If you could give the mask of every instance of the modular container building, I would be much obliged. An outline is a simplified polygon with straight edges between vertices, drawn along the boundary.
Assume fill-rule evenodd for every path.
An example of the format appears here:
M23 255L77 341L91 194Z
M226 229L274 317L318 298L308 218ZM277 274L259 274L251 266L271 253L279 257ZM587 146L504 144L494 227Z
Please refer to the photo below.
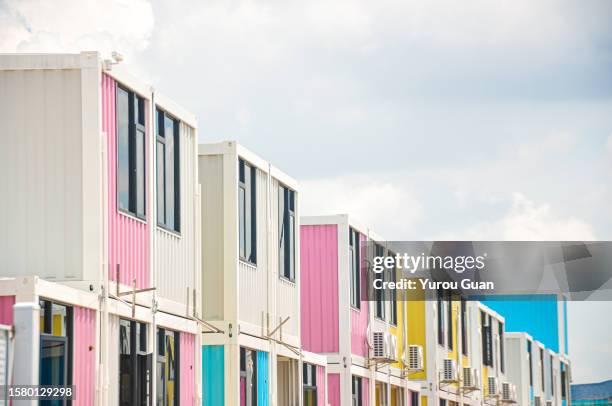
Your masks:
M507 374L508 380L516 385L518 405L565 406L571 404L570 390L571 366L568 359L544 347L542 343L534 340L529 334L522 332L509 332L505 336L507 363Z
M96 363L81 374L81 363L74 363L73 382L90 373L97 374L92 381L98 389L96 404L132 404L145 399L170 401L180 393L182 404L194 404L199 396L198 355L197 317L201 315L201 289L199 215L199 188L197 176L197 124L193 115L123 69L119 57L108 61L95 51L77 54L0 54L0 166L0 187L8 196L0 202L0 276L14 279L0 281L5 297L13 297L19 280L33 286L24 302L48 307L26 307L33 315L38 312L69 320L77 333L80 323L93 323L93 335L103 337L91 350ZM74 300L69 294L56 299L52 291L73 288ZM38 326L41 334L57 334L53 324ZM179 364L191 367L190 377L175 373ZM94 404L88 390L83 392L82 404ZM33 384L50 378L41 374L30 377ZM96 300L80 303L81 295L91 295ZM17 294L15 311L23 311ZM48 281L59 284L49 289ZM4 309L9 315L13 313L10 306Z
M204 405L297 405L302 396L303 370L300 331L300 277L299 206L299 189L296 181L269 163L235 142L228 141L214 144L204 144L199 146L199 175L203 197L201 210L203 295L204 318L213 326L203 334Z
M411 385L404 377L406 356L405 333L406 319L405 302L399 297L385 300L382 295L370 301L361 293L366 287L366 259L375 249L379 256L388 252L384 241L367 228L360 225L347 215L303 217L301 228L301 254L302 288L301 292L302 332L302 343L306 350L326 355L328 366L328 400L330 405L337 406L350 404L363 406L372 405L409 405L411 393L418 392L418 385Z
M481 302L473 301L468 303L468 351L472 351L471 363L472 371L476 370L473 381L480 379L475 385L479 390L473 392L476 400L484 404L495 405L502 403L511 403L516 400L511 384L506 378L507 360L504 344L505 326L505 319L499 314ZM463 376L467 375L467 370L463 370ZM506 394L507 398L504 398L504 389Z

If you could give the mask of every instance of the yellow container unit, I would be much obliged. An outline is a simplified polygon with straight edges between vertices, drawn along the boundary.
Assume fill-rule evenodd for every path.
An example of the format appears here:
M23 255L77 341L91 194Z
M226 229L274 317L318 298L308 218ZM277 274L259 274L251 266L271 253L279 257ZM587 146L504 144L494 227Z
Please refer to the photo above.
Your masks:
M427 380L427 336L426 307L425 294L424 289L417 287L421 285L417 283L416 289L405 291L406 325L405 333L407 336L407 359L409 364L411 357L417 353L417 357L420 355L420 368L408 369L412 365L407 365L407 378L409 382L421 382ZM427 406L427 396L419 393L420 401L420 405ZM420 354L418 350L420 347Z

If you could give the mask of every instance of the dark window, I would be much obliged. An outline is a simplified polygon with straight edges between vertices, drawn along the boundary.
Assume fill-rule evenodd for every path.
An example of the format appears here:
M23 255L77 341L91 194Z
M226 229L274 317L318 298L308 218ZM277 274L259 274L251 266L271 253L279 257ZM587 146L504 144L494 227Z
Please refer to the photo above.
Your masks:
M180 232L180 143L179 122L164 112L158 109L157 114L156 172L157 180L157 209L158 225L172 231Z
M40 385L44 385L63 386L72 384L72 331L73 325L72 308L58 304L45 300L40 300L41 313L40 314L41 325L40 330L40 359L39 363L40 367L39 375ZM67 404L60 400L42 400L38 402L42 406L60 405Z
M483 360L483 364L493 367L493 350L491 317L485 313L481 311L481 328L482 340Z
M533 387L533 368L532 347L532 343L531 341L527 341L528 362L529 370L529 385Z
M238 191L239 209L239 254L241 259L251 263L256 264L256 175L256 169L243 160L239 159L239 187Z
M541 379L542 391L545 391L545 372L544 355L544 351L541 347L540 350L540 367Z
M384 291L383 289L374 289L375 301L375 315L376 317L384 320L385 316L385 312ZM378 244L375 244L375 256L380 257L384 257L384 247ZM385 273L384 271L377 275L380 280L381 278L384 283L385 279Z
M308 363L303 363L303 406L317 406L317 393L316 370L316 366Z
M467 335L468 337L467 330L468 332L467 325L467 304L466 300L462 296L461 301L461 334L462 350L462 354L468 356L468 348Z
M352 376L352 406L362 406L363 404L362 397L363 399L362 392L362 378L357 376Z
M445 325L444 321L445 311L444 313L443 290L437 290L437 319L438 345L444 345L445 335Z
M390 323L397 326L397 293L396 289L389 289L390 301ZM389 270L389 276L387 280L395 282L397 280L396 273L396 269L394 268ZM392 252L388 252L389 257L393 257L396 255Z
M257 406L257 361L256 352L242 347L240 349L240 396L241 402L240 406Z
M446 406L446 400L444 399L440 399L439 403L440 405L441 406Z
M560 365L561 371L561 394L562 400L566 400L567 394L567 386L566 388L567 380L567 369L566 364L562 362Z
M419 400L420 400L419 396L419 392L414 391L410 391L411 402L411 406L419 406Z
M150 404L151 375L152 369L151 363L152 357L147 352L147 328L146 324L130 320L121 319L119 325L120 368L119 371L119 402L120 406L129 406L134 405L145 406Z
M349 232L349 245L350 267L350 303L352 307L359 309L361 304L361 286L360 263L360 248L359 233L350 227Z
M555 378L554 380L554 360L552 355L550 355L550 368L551 386L551 393L554 397Z
M117 201L119 210L132 214L140 218L144 219L146 215L146 145L144 99L129 91L117 86L116 101L117 160Z
M500 350L500 368L502 373L505 372L505 367L504 346L504 324L500 322L499 322L498 326L499 330Z
M447 332L448 348L452 351L454 347L453 332L453 305L452 298L450 292L447 292L447 313L448 311L447 320Z
M179 358L180 350L179 346L180 340L180 336L178 332L162 329L158 329L158 347L156 375L157 406L178 406L180 401L180 373Z
M295 281L295 243L296 221L296 210L295 191L282 186L279 189L279 206L278 210L279 218L279 265L280 267L279 274L283 277L291 281Z

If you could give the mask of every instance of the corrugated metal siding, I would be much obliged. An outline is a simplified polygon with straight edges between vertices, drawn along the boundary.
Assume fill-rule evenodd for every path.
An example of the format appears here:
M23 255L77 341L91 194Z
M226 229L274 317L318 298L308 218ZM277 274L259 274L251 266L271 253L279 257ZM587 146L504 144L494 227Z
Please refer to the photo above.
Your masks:
M116 268L119 263L121 271L120 282L131 286L133 279L137 279L137 288L145 288L150 286L149 257L149 243L148 224L121 213L117 207L117 145L116 122L116 81L104 73L102 79L102 130L106 133L107 141L108 169L108 252L111 281L116 279ZM151 204L147 201L147 218L151 219ZM148 191L152 176L146 176ZM150 143L149 128L147 128L146 142ZM145 104L149 105L148 99ZM146 107L147 112L150 107Z
M181 406L194 406L195 404L195 336L192 334L181 332L180 337L180 402Z
M82 131L81 70L44 70L0 71L0 183L2 195L11 197L0 200L0 275L5 276L23 276L35 274L43 278L56 280L79 279L83 277L83 247L84 241L83 208Z
M314 352L339 352L338 269L338 225L307 225L301 227L300 245L301 277L301 338L304 349Z
M326 372L324 366L317 366L316 369L317 396L317 405L326 405L325 397L326 381Z
M256 188L256 203L257 251L256 253L257 265L253 266L239 261L238 271L240 320L259 326L261 325L262 313L268 311L267 292L268 272L266 272L267 260L266 226L267 212L267 178L265 173L257 168L256 175L257 179Z
M362 402L362 406L369 406L370 402L370 392L369 379L367 378L362 378L362 396L363 394Z
M224 362L224 349L223 345L208 345L202 347L202 392L203 406L224 406L224 394L225 386L224 379L225 373Z
M257 406L269 406L269 376L268 353L261 351L257 351Z
M95 370L96 316L95 310L75 306L73 309L74 313L73 333L74 377L74 384L76 387L76 397L72 404L75 406L88 406L94 404L95 396L95 381L96 383Z
M161 297L167 298L184 304L187 299L187 288L189 288L189 303L193 303L192 293L195 288L199 294L201 290L201 270L196 270L195 265L197 251L196 242L196 225L195 212L197 188L198 186L194 150L196 142L194 129L181 122L180 127L180 182L181 199L180 203L181 229L180 236L157 227L156 236L156 286Z
M280 270L279 261L280 257L279 248L279 211L280 188L280 184L277 180L273 178L271 184L272 184L271 197L271 225L272 229L270 231L272 244L270 264L272 268L271 274L274 277L276 289L275 306L278 319L284 320L288 316L290 317L288 321L282 328L283 334L288 334L298 336L299 332L299 319L300 315L299 302L299 294L297 285L286 280L280 278ZM296 201L299 202L299 195L296 191ZM296 281L299 276L296 268Z
M202 248L201 252L202 282L202 309L205 320L223 320L224 280L224 259L223 252L224 248L223 227L224 222L223 213L224 208L223 185L223 156L200 156L198 165L199 179L201 186L201 240Z
M328 402L330 406L341 406L340 385L340 374L327 374L328 394Z
M15 303L15 296L2 296L0 299L0 324L12 326L14 318L13 307Z
M361 300L361 308L358 310L351 308L350 314L351 330L351 352L356 355L367 357L368 353L367 344L367 340L368 314L369 310L367 301ZM366 278L365 254L363 249L360 248L361 267L361 287L362 291L366 288L365 284ZM364 246L367 237L360 233L360 247Z

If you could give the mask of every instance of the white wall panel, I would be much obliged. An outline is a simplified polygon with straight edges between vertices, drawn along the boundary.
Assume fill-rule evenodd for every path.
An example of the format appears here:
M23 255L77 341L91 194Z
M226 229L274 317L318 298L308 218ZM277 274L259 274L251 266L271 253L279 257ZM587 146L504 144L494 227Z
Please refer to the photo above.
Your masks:
M201 254L201 265L203 316L209 320L223 320L224 281L223 255L224 249L224 222L223 217L224 209L223 182L223 155L200 155L198 168L201 187L201 243L202 247Z
M181 303L186 303L189 289L189 298L190 308L193 304L193 290L197 289L199 298L201 290L201 271L196 268L196 256L198 256L196 214L198 181L196 172L197 166L195 155L196 142L194 129L181 122L180 127L180 186L181 190L180 213L180 233L173 233L158 227L156 233L156 263L157 269L156 276L157 280L155 285L160 296Z
M81 71L76 69L66 70L52 70L0 71L0 175L0 190L3 197L0 201L0 269L3 276L38 275L44 278L57 280L80 279L83 274L83 243L84 239L83 214L82 142Z

